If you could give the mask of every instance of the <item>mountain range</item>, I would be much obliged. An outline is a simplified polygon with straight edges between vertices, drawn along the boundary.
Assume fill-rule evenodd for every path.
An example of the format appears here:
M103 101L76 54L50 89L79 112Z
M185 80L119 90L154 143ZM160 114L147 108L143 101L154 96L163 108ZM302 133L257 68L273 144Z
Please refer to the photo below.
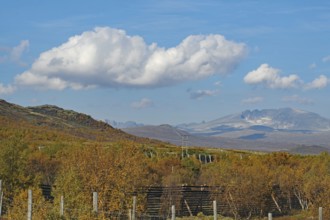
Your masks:
M112 127L120 129L128 128L133 127L140 127L146 125L142 123L138 123L133 121L120 122L113 120L106 119L105 122L112 126Z
M10 103L0 99L0 118L1 130L22 128L28 130L56 132L75 138L81 138L87 140L112 141L119 141L126 140L149 144L166 142L181 146L215 147L217 148L264 151L286 151L290 152L314 154L326 151L330 152L330 120L314 113L289 108L281 109L255 110L251 111L247 110L240 113L231 115L207 122L198 123L182 124L174 126L168 125L161 125L157 126L145 125L132 122L122 124L117 122L115 125L126 126L131 125L131 127L120 129L112 127L109 122L96 120L88 115L71 110L67 110L53 105L46 105L31 107L24 107Z
M315 113L295 109L287 108L280 109L248 110L239 113L230 115L208 122L178 125L177 127L195 134L215 135L232 131L237 131L249 129L264 131L280 131L303 132L330 131L330 119L325 118Z
M240 113L230 115L214 120L208 122L196 123L182 124L174 126L167 125L155 126L142 126L138 127L124 128L123 131L135 135L143 137L147 137L170 142L177 145L202 146L241 149L271 151L286 151L302 153L318 153L322 151L326 151L330 152L330 120L315 113L289 108L283 108L279 109L247 110Z

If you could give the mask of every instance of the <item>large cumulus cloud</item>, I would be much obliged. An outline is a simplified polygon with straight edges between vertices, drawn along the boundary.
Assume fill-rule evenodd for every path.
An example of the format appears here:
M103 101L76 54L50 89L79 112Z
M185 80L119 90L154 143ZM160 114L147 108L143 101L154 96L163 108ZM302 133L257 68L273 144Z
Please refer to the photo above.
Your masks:
M160 47L155 43L148 45L141 36L128 36L125 31L106 27L98 27L92 31L88 31L76 36L71 37L66 43L45 52L41 54L28 71L24 72L16 77L15 83L19 85L61 90L67 88L78 89L97 86L110 87L154 87L170 85L185 81L200 79L215 74L226 74L231 72L241 60L244 56L246 52L246 46L242 43L238 43L226 40L222 35L194 35L186 37L177 47L167 48Z

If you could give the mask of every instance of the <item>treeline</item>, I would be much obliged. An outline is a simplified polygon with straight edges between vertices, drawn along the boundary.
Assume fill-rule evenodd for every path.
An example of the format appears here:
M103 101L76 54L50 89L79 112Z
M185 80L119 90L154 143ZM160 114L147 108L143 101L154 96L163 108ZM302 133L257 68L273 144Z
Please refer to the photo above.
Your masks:
M0 177L5 198L3 212L8 219L24 219L26 215L27 197L27 189L34 189L34 203L38 208L34 212L35 219L60 219L58 212L60 196L64 196L66 210L64 219L91 219L91 192L99 192L99 210L110 212L128 210L131 206L132 195L137 192L138 200L138 212L146 212L146 195L138 192L150 186L164 186L201 185L216 186L219 191L210 193L214 198L225 203L229 208L225 214L236 219L248 219L254 217L265 217L269 211L275 211L280 215L288 215L294 212L297 207L294 202L298 202L298 208L305 217L317 216L318 207L323 207L325 220L330 218L330 156L326 153L315 156L292 155L287 153L256 153L198 149L189 149L185 157L181 159L181 148L159 144L158 145L140 144L128 141L112 142L74 138L67 134L46 130L32 130L24 128L8 129L0 127ZM55 200L47 200L41 195L40 184L44 184L53 186L52 196ZM212 154L213 163L202 164L194 154L205 153Z

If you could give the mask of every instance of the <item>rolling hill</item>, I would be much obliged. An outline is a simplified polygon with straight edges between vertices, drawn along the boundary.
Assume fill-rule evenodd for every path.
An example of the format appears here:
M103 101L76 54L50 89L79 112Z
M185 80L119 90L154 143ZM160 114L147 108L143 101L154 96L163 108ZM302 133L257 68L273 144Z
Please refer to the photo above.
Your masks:
M125 140L134 141L142 143L157 143L158 141L151 140L134 136L117 129L102 121L95 120L91 116L71 110L66 110L56 106L51 105L47 105L31 107L24 107L1 100L0 101L0 124L2 125L2 129L13 129L18 128L32 131L34 130L40 132L55 132L64 134L68 136L90 140L109 141L113 142Z
M228 116L208 122L202 123L194 123L186 125L173 126L169 125L152 126L142 125L120 129L115 128L105 122L93 119L91 116L71 110L67 110L53 105L46 105L30 107L24 107L1 100L0 101L0 121L2 134L0 134L0 138L6 136L6 130L22 129L26 132L34 132L40 136L36 135L35 139L47 139L42 136L52 136L65 137L73 139L78 139L107 142L128 141L133 141L139 143L146 143L159 144L165 142L180 146L191 146L263 151L284 151L300 153L317 153L325 151L330 152L330 124L329 120L313 113L290 109L245 111L241 113ZM43 135L48 132L52 134Z

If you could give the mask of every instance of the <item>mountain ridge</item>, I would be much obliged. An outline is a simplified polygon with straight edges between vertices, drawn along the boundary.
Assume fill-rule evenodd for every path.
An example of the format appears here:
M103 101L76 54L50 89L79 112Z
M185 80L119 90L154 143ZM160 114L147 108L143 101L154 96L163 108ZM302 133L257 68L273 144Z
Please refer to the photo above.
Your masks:
M330 152L330 131L323 131L319 129L315 131L297 130L287 130L269 126L269 119L264 120L270 110L264 111L260 110L244 111L239 114L234 114L209 122L188 124L194 128L182 129L166 124L158 126L147 125L132 128L118 129L114 128L105 122L95 120L91 116L71 110L67 110L53 105L46 105L31 107L24 107L10 103L0 99L0 121L4 129L8 126L16 125L10 129L15 129L15 127L28 125L27 129L37 129L39 133L43 129L48 131L55 130L72 136L86 139L112 142L124 140L135 141L141 143L163 143L165 142L181 146L217 147L216 148L249 150L266 151L311 152L316 153L322 151L326 151ZM321 128L326 128L328 120L316 114L289 109L283 110L281 111L287 111L306 116L310 116L309 120L316 117L318 120L314 127L321 121ZM282 118L291 118L284 115L279 114ZM223 124L217 124L218 121L227 122ZM251 120L259 123L251 124ZM237 126L230 126L238 122ZM244 121L248 117L248 122ZM264 119L259 122L259 118Z
M282 109L247 110L240 113L225 116L218 119L207 122L183 124L167 128L166 132L163 126L145 126L122 129L126 132L138 136L147 137L164 141L166 140L177 145L183 145L181 139L185 135L178 135L179 131L186 132L185 136L189 138L183 141L190 146L202 146L251 150L272 151L307 152L305 153L326 151L330 152L330 120L320 116L315 113L289 108L281 108Z
M102 121L99 121L94 119L90 116L86 114L77 112L72 110L66 110L60 107L53 105L40 105L42 106L27 107L27 110L28 109L35 113L39 113L40 114L58 118L72 123L76 125L81 126L90 127L98 129L104 129L109 128L113 129L114 128L110 125Z
M209 135L213 133L215 135L218 133L236 130L236 131L241 130L247 129L254 126L263 126L270 129L276 130L299 131L330 131L330 119L325 118L315 113L289 108L281 108L279 109L248 110L243 111L239 113L229 115L213 120L206 122L200 123L196 123L189 125L178 125L177 127L195 134L200 134L204 133Z
M28 129L38 129L43 128L46 130L53 130L57 132L61 132L76 137L94 140L107 141L111 141L111 142L127 140L128 141L135 141L141 143L159 143L159 141L135 136L114 128L105 122L96 120L89 115L71 110L66 110L57 106L51 105L46 105L31 107L24 107L10 103L0 98L0 122L7 126L14 124L23 126L28 126Z
M108 124L104 122L95 120L90 116L83 113L79 113L72 110L66 110L57 106L53 105L45 105L30 107L23 107L6 101L0 98L0 115L5 117L17 119L30 121L32 123L39 125L49 125L55 127L91 127L99 129L115 129Z

